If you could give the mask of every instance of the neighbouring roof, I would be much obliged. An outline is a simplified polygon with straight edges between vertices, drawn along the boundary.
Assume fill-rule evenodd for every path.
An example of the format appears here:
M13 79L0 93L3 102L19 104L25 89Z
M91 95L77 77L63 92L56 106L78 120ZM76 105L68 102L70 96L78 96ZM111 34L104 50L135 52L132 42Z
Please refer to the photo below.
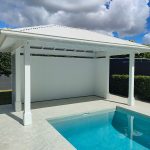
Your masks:
M146 51L150 51L150 48L144 45L139 44L125 40L124 40L110 36L95 32L83 29L68 27L64 26L52 25L48 25L44 26L38 26L21 28L13 29L4 29L0 30L0 52L2 48L3 49L8 49L13 43L22 38L28 38L33 39L37 38L42 39L50 39L70 41L83 42L99 44L103 45L116 46L122 46L127 48L128 47L139 49L144 52ZM7 38L7 43L6 41Z

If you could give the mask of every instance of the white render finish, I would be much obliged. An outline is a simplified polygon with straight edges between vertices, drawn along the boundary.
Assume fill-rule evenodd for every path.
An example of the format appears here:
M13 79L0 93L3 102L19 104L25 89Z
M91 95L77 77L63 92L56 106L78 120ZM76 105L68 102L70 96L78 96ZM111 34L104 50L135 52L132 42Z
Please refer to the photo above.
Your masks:
M135 65L135 54L133 53L131 53L129 59L129 92L128 99L128 103L130 106L134 106L135 102L134 93L134 79Z
M108 83L107 79L107 75L106 75L108 67L107 69L106 65L107 67L107 59L105 58L97 58L95 61L96 65L95 66L95 95L106 98L107 96L108 91L107 90Z
M107 74L105 64L106 66L106 58L100 58L96 59L84 58L57 57L39 56L31 56L30 65L31 63L31 101L33 102L38 101L51 100L65 98L76 97L94 95L98 95L102 97L106 97L106 85L107 81L106 74ZM23 55L21 57L21 79L22 83L21 89L22 101L24 101L24 83L22 79L24 79L23 62L24 62Z
M58 99L83 96L94 95L94 73L95 75L94 59L82 58L71 58L59 57L35 56L31 56L31 87L31 98L32 102L39 101ZM23 100L24 92L24 83L22 83L22 98ZM21 76L23 79L23 72Z
M24 119L23 117L24 121L24 125L28 125L32 124L32 120L31 107L31 80L30 65L30 52L29 43L26 43L24 47L24 61L25 77L25 85L24 83L25 88L23 89L25 89L24 96L24 117L23 115Z

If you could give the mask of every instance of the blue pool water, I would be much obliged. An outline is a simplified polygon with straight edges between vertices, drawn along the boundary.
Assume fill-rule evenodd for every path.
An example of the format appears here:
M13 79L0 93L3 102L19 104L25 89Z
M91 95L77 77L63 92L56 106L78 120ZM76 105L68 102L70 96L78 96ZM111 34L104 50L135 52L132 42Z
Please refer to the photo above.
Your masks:
M53 120L49 120L49 123L53 125L56 130L61 134L78 150L150 150L150 118L140 114L120 108L115 109L117 110L111 110L100 112L80 115L71 117L67 117L60 119Z

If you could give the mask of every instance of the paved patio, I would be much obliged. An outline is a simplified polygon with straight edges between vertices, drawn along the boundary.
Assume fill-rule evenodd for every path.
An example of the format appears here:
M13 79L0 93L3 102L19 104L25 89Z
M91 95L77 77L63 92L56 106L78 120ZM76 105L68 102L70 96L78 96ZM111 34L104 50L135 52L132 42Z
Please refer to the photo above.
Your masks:
M74 149L71 144L64 139L47 121L46 119L54 118L64 116L83 113L88 112L92 112L97 111L114 108L117 106L119 106L139 112L150 116L150 103L140 102L142 101L136 101L134 108L126 104L127 99L117 96L111 95L109 100L103 100L102 98L93 96L76 98L59 100L32 103L32 107L33 123L31 126L23 126L22 122L23 112L13 112L12 105L0 106L0 150L72 150Z

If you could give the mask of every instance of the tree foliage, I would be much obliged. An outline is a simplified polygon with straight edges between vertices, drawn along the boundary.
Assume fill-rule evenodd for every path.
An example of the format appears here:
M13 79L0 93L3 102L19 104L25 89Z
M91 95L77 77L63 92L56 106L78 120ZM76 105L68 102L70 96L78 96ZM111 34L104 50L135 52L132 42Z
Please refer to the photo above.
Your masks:
M147 52L145 53L136 54L135 56L137 58L145 58L150 59L150 52ZM128 58L130 56L128 55L119 55L115 56L110 57L112 58ZM146 45L149 46L150 48L150 45ZM133 41L132 40L132 42L133 42Z
M149 58L150 60L150 52L148 52L144 53L136 54L136 58ZM150 47L150 45L145 45L148 46Z
M11 53L0 53L0 77L2 75L9 76L11 73Z
M136 54L136 58L150 58L150 52L145 52L147 53Z

